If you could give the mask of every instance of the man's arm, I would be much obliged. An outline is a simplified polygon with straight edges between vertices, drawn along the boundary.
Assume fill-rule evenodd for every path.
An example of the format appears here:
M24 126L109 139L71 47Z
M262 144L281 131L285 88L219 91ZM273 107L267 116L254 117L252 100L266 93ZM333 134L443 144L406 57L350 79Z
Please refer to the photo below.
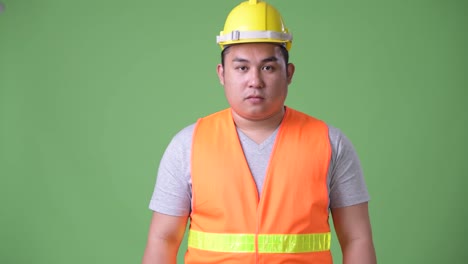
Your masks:
M341 246L343 257L343 264L374 264L377 262L372 236L371 226L368 211L368 203L364 202L356 205L338 208L332 208L331 210L335 229Z
M183 238L188 218L187 216L172 216L154 212L150 225L148 239L142 262L142 264L176 264L177 258L177 253L181 242Z

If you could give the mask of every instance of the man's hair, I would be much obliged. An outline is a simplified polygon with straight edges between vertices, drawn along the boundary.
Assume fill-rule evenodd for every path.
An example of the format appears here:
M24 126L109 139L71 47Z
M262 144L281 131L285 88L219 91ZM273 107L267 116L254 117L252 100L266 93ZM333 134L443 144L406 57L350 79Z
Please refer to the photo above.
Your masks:
M282 54L284 58L285 64L288 65L289 61L289 53L285 46L283 45L278 45L280 48ZM221 53L221 63L224 68L225 57L226 51L232 46L228 46L224 48Z

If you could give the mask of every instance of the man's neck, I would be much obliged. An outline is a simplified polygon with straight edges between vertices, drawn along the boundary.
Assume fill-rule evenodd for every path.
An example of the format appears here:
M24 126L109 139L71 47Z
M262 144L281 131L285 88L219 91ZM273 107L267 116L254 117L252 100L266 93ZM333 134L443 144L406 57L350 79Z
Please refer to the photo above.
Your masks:
M241 117L234 112L232 112L232 115L237 128L241 130L247 136L258 144L260 144L270 136L278 127L280 125L285 113L284 107L281 111L268 118L260 120L253 120Z

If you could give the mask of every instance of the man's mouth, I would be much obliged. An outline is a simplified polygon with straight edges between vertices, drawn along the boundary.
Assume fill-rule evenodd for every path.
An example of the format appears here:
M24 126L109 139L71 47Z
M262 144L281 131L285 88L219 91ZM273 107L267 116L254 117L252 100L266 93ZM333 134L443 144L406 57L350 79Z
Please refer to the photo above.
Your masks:
M257 95L249 95L251 96L247 96L246 100L252 103L258 103L264 100L265 99L261 96Z
M250 95L246 97L248 98L246 99L264 99L262 96L258 95Z

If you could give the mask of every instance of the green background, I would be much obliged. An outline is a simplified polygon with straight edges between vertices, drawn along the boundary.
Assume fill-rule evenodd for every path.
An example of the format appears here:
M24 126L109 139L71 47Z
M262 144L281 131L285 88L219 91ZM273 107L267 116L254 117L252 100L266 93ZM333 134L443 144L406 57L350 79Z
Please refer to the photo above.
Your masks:
M239 1L228 0L206 1L94 0L69 1L59 0L4 0L5 10L0 15L0 263L139 263L144 249L151 212L147 207L153 190L159 161L168 142L175 133L198 118L228 106L215 73L220 51L215 41L228 13ZM380 263L465 263L468 256L466 188L468 172L467 158L468 112L467 106L468 66L468 2L460 0L431 1L415 0L300 1L270 0L281 12L294 37L291 59L297 67L287 102L289 106L315 116L342 130L352 141L361 159L371 197L370 208L377 254ZM336 238L332 252L338 264L342 262Z

